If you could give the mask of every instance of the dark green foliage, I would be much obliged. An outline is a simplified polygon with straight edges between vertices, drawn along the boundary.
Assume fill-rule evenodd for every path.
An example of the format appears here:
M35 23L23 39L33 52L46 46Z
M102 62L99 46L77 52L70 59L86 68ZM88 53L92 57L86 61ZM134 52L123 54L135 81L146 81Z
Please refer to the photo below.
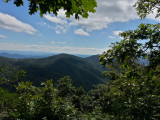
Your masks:
M58 90L58 95L61 97L67 97L72 96L75 92L75 87L72 86L71 79L70 78L66 76L66 77L59 79L57 83L57 86L56 86L59 91Z
M6 97L10 94L6 92L8 91L2 90L0 91L5 98L1 98L0 101L1 105L0 107L2 112L4 113L6 109L6 116L0 116L2 119L6 118L6 119L37 120L37 119L42 120L46 119L47 120L66 120L81 119L85 119L94 118L95 116L96 115L92 114L94 108L93 105L93 100L91 96L86 95L82 87L79 88L73 87L71 83L71 79L69 77L65 77L60 79L59 79L57 84L53 86L53 81L51 80L47 80L46 82L42 83L42 87L40 88L34 86L33 87L31 82L20 82L18 86L16 86L16 95L15 102L12 97L13 106L6 105L9 107L5 109L3 108L5 102L6 104L6 100L9 101L9 98Z
M111 80L115 80L121 77L121 75L114 71L104 71L103 74L103 76L109 78Z
M131 119L142 120L147 119L151 120L152 119L156 119L155 115L159 114L159 108L160 104L159 99L160 98L158 90L159 91L160 90L158 86L159 82L159 79L150 80L138 79L132 80L134 79L129 80L123 79L118 79L109 84L108 87L108 91L106 92L101 100L102 112L107 113L113 116L116 120L122 119L133 120Z
M135 7L136 7L137 12L140 17L142 18L146 18L147 15L153 13L155 10L156 12L156 16L154 17L159 17L160 15L160 1L158 0L137 0L137 1L134 6Z
M11 119L13 117L9 117L8 113L13 109L15 108L17 101L17 95L14 93L9 93L7 90L0 88L0 119L7 118Z
M58 80L57 84L53 84L53 80L45 80L47 81L43 83L42 82L41 87L37 87L33 86L31 82L19 82L17 86L15 86L16 88L16 93L8 93L7 90L1 89L0 90L1 95L0 98L0 117L2 120L4 119L15 120L13 119L28 120L38 120L36 119L42 120L46 119L47 120L55 120L53 119L59 120L88 119L93 119L102 120L107 117L108 117L108 115L102 114L99 108L100 107L95 100L96 100L91 93L90 95L85 93L84 89L81 87L77 88L73 86L72 85L72 80L67 76Z
M58 15L58 11L61 9L65 10L66 17L70 17L71 15L75 15L75 18L78 19L79 19L79 16L82 16L83 18L87 18L89 14L87 13L91 12L94 13L95 11L95 9L93 8L97 7L97 2L94 0L28 0L29 4L29 14L31 14L31 15L39 11L39 12L42 18L43 14L50 13L52 13L56 15L56 16ZM23 0L14 0L14 3L17 7L21 6L25 5L24 4ZM10 0L5 0L5 2L12 1Z
M102 75L102 70L93 64L89 61L86 61L86 59L77 57L75 56L64 54L59 54L61 55L57 55L41 59L30 59L16 60L14 59L0 58L1 65L2 64L6 62L18 67L20 69L22 69L27 72L26 73L25 81L32 81L34 86L40 86L41 82L44 81L46 80L44 79L53 79L56 81L60 78L66 76L70 76L73 80L73 85L78 86L78 87L81 86L87 91L89 91L92 87L92 86L100 83L104 83L108 80L106 79L104 79ZM97 65L98 61L98 55L97 57L96 55L97 59L95 62Z
M6 63L2 64L0 64L0 87L6 88L7 89L11 92L14 92L15 90L13 83L14 84L15 84L19 81L23 79L25 76L25 71L21 70L20 70L16 67L10 64Z
M159 98L160 100L160 78L159 74L160 58L160 39L159 28L160 28L159 24L154 25L150 24L141 24L136 30L132 31L131 30L121 33L121 35L124 39L120 42L113 43L111 49L101 55L100 58L101 64L109 66L113 72L107 72L104 74L112 79L107 85L109 90L105 93L101 102L102 104L102 112L107 113L114 117L114 119L121 120L127 119L128 120L157 120L159 119L160 105ZM146 66L139 64L138 60L147 58L150 63ZM116 67L114 64L116 60ZM117 68L121 70L118 72Z
M123 39L121 42L117 42L112 44L112 48L106 52L103 53L100 57L100 61L104 66L109 64L109 68L113 69L113 73L111 74L107 72L104 74L110 77L115 77L115 79L107 84L108 90L103 97L102 102L101 100L102 105L101 109L103 113L108 113L113 119L122 120L160 120L160 100L159 102L160 96L160 59L160 24L152 25L154 24L140 24L136 30L131 30L124 32L119 35L123 37ZM160 9L159 1L155 0L138 0L135 6L141 18L145 18L149 14L155 9L157 9L156 17L159 17ZM150 63L146 65L142 65L137 62L141 59L147 59ZM121 70L119 72L117 75L117 68ZM117 63L116 67L112 64L116 62ZM119 77L117 79L116 77L119 73Z
M70 116L74 115L76 111L70 103L58 96L58 90L53 86L52 81L47 81L41 85L45 86L40 89L33 86L32 85L30 82L25 82L27 83L22 82L16 87L18 96L18 103L14 110L12 111L10 115L16 119L35 120L39 119L42 120L44 119L51 120L55 119L60 120L65 120L67 119L67 115L71 115Z

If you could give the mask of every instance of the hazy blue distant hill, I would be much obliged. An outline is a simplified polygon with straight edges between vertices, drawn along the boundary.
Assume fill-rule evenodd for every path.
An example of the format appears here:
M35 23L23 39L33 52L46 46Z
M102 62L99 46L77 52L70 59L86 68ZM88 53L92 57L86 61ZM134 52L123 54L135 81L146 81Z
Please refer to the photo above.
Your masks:
M49 53L44 53L34 52L30 51L32 52L26 51L8 51L10 50L6 51L8 50L3 51L5 50L0 50L0 56L9 58L18 59L34 58L42 58L54 55L55 55L57 54Z
M27 55L33 55L31 56L35 55L33 56L39 56L46 55L51 56L57 54L59 53L57 53L43 52L29 51L22 51L8 50L0 50L0 53L5 53L14 54Z
M6 62L19 67L19 68L24 70L27 72L25 80L29 80L36 84L36 85L40 85L40 83L46 79L54 79L55 81L60 78L66 76L70 76L73 80L73 84L77 86L82 86L87 90L91 89L93 85L95 85L100 83L104 83L108 80L105 80L102 76L102 69L99 68L101 67L97 67L98 61L97 61L93 60L97 63L96 64L91 63L92 59L90 58L82 58L75 56L67 54L59 54L61 55L56 55L44 58L34 59L5 59L7 58L0 57L0 62L2 63Z
M30 55L26 55L14 54L4 53L0 53L0 56L10 58L16 59L20 59L33 58L41 58L45 56L38 56Z
M27 51L19 51L5 50L0 50L0 56L9 58L18 59L34 58L42 58L51 56L56 55L60 54L59 53L55 53L45 52L41 52ZM76 54L74 55L82 58L85 58L90 56L92 55L84 55L80 54Z
M76 54L72 54L78 57L85 58L92 56L93 55L86 55Z

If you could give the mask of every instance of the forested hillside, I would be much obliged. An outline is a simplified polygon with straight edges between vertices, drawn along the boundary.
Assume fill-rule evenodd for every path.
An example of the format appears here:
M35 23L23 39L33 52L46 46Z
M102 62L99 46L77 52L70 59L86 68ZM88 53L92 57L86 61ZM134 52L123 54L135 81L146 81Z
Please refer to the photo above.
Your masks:
M102 67L99 63L98 58L98 56L94 56L92 61L92 57L90 58L82 58L67 54L59 54L61 55L57 55L49 57L38 59L9 59L1 57L0 59L0 63L3 64L9 64L13 65L18 68L23 70L26 72L26 76L24 79L24 81L30 81L34 83L34 85L38 86L40 85L42 81L53 79L55 82L60 78L66 76L70 76L73 81L73 85L77 86L81 86L86 90L88 91L89 90L94 86L92 85L96 85L100 83L104 83L108 80L102 76Z

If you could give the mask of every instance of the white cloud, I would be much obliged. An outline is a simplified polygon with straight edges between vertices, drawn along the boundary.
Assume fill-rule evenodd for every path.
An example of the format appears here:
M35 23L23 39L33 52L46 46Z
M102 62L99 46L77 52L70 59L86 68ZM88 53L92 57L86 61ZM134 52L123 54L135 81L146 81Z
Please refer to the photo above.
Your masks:
M67 27L69 26L65 25L60 25L58 24L55 26L54 27L44 22L40 22L39 25L41 26L45 26L50 29L54 30L56 33L57 34L66 33L67 31Z
M62 33L58 30L54 31L57 33L55 34L59 34Z
M113 31L113 33L114 35L120 37L118 38L122 39L124 38L120 36L119 34L123 32L124 31L119 30L117 31Z
M106 28L107 28L107 24L105 20L105 19L90 17L88 19L80 18L79 22L78 20L72 20L72 23L71 21L69 25L72 26L81 26L81 27L86 29L87 31L100 30Z
M115 36L110 36L107 38L114 39L115 39Z
M42 21L38 23L40 26L46 26L47 23Z
M57 46L55 47L56 46L38 45L33 45L17 44L5 43L1 43L0 46L1 50L14 50L23 51L21 50L26 51L41 51L46 52L61 53L77 54L91 54L95 55L96 54L100 54L106 50L106 49L89 48L83 47L70 47L66 46L62 47Z
M160 17L156 18L155 17L157 13L157 11L156 13L157 9L154 9L153 13L148 15L146 18L154 20L160 22Z
M43 22L40 23L41 26L46 26L50 29L53 29L56 33L57 34L66 33L68 27L67 22L65 15L62 15L66 13L62 13L65 11L62 12L62 10L60 10L59 13L59 17L52 16L48 14L43 16L45 17L44 18L51 22L55 23L57 25L55 26L54 27L50 25Z
M137 14L133 5L134 4L136 0L99 0L97 2L98 6L96 9L96 13L89 13L89 17L86 19L81 17L79 20L75 20L74 16L70 16L72 17L66 19L65 12L64 10L60 10L57 17L49 15L44 16L46 19L56 24L59 24L64 25L69 27L73 26L77 26L81 27L81 29L86 30L89 32L93 31L94 30L99 30L107 28L108 24L115 22L126 22L130 20L134 20L139 18ZM60 31L57 31L57 33L60 33Z
M75 32L74 33L78 35L87 36L91 35L90 34L86 32L82 29L77 29L73 31Z
M6 36L2 35L0 35L0 38L8 38Z
M16 32L23 32L29 34L33 34L37 32L37 30L30 25L26 23L24 23L20 21L14 17L10 15L6 14L0 12L0 28L1 28L9 30Z
M49 14L45 15L44 14L44 18L48 19L47 20L57 24L67 24L67 21L66 20L59 17L54 17Z
M40 26L44 26L50 29L54 29L55 28L45 22L42 21L40 22L39 23Z
M64 10L60 10L57 17L49 15L46 15L45 18L50 21L56 24L61 25L67 26L66 29L69 27L77 26L84 30L85 30L88 32L90 32L94 30L99 30L107 28L108 24L116 22L127 22L131 20L135 20L140 18L137 14L137 13L134 7L133 6L137 0L97 0L97 4L96 13L89 13L89 17L87 19L80 17L79 21L75 19L74 16L69 17L71 18L66 18ZM159 21L160 21L160 18L155 19L154 16L155 14L151 15L150 15L146 18L153 19ZM61 32L57 30L57 33L61 33Z
M117 36L120 36L118 35L124 31L118 30L120 31L113 31L113 34Z
M134 3L133 4L133 0L103 0L99 0L97 1L98 7L96 9L96 13L91 13L88 18L89 19L80 18L80 20L76 20L72 18L72 20L70 24L71 26L73 25L77 25L87 29L87 31L98 30L100 30L106 28L109 23L118 22L126 22L130 20L133 20L138 18L137 14L134 8L132 7Z
M65 26L57 25L56 26L54 29L57 34L64 33L66 33L67 29Z

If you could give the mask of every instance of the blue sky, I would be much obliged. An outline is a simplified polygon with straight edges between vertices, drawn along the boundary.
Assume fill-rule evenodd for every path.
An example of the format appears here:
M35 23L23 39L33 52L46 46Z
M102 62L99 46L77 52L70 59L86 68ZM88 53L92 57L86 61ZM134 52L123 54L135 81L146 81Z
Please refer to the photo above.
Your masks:
M80 18L80 20L75 20L74 17L66 18L64 14L65 11L61 10L56 18L53 14L45 14L42 19L38 13L33 15L29 15L28 10L28 4L29 3L25 2L24 6L20 7L15 6L11 0L9 3L5 3L2 1L0 1L0 50L7 50L28 51L32 51L47 52L58 53L81 54L101 54L102 52L107 50L112 42L120 41L122 39L118 36L119 32L125 31L131 29L136 29L140 23L152 23L154 24L160 22L160 18L155 20L154 14L150 15L144 20L140 20L136 13L135 8L132 7L135 1L133 0L97 0L98 7L96 8L97 12L89 15L88 19Z

